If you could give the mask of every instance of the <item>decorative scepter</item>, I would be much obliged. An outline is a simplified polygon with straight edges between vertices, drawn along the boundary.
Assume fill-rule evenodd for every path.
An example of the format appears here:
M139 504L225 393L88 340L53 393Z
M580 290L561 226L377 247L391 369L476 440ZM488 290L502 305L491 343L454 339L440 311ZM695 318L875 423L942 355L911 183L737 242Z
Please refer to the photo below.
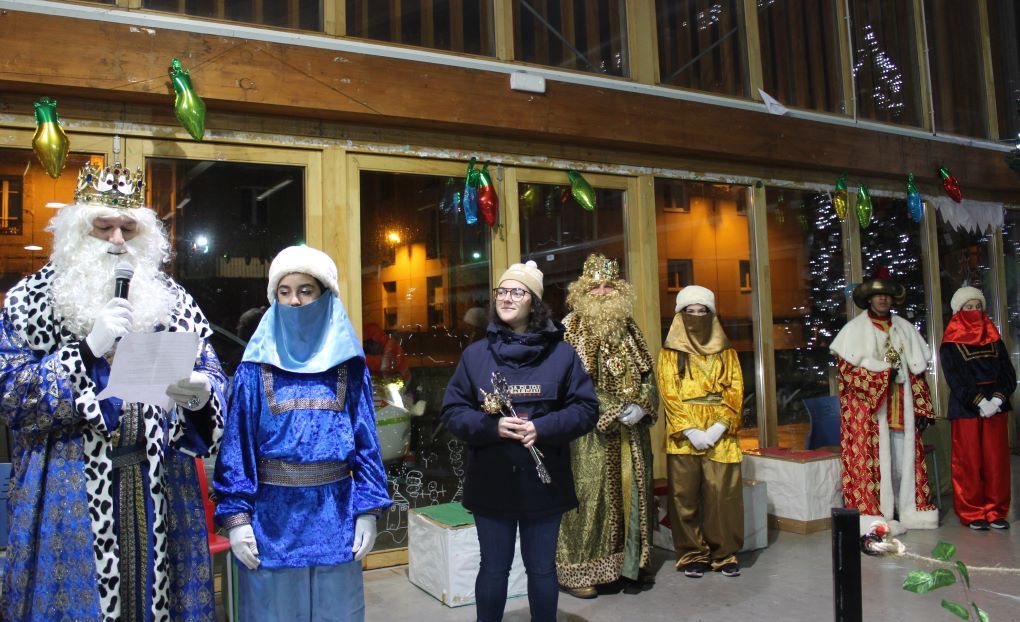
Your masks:
M513 406L510 395L508 384L504 375L498 371L494 371L491 376L493 391L487 394L483 389L479 389L483 397L482 409L488 414L518 418ZM536 464L536 470L540 481L545 484L550 484L552 480L541 458L543 454L533 445L528 448Z

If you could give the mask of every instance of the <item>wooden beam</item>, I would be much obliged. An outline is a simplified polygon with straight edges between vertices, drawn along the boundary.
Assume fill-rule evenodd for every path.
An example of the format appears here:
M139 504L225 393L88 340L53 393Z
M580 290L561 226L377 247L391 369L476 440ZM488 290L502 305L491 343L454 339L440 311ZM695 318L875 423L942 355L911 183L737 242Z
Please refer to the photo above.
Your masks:
M648 0L626 0L625 12L626 20L627 49L629 74L632 80L646 84L656 84L659 79L659 69L655 7L654 1Z
M992 54L987 0L977 0L979 27L979 35L981 47L981 62L985 88L984 99L986 106L986 136L994 140L999 138L997 106L995 91L995 81Z

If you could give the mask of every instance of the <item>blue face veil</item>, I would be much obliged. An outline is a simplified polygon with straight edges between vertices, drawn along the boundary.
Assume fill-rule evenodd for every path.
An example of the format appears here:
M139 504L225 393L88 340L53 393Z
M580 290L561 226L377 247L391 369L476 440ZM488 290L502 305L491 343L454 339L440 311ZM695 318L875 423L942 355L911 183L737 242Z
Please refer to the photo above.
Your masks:
M286 371L300 373L317 373L326 371L353 357L364 358L364 353L360 342L341 302L328 288L320 297L311 303L297 307L281 304L274 300L260 322L245 350L242 361L270 365Z

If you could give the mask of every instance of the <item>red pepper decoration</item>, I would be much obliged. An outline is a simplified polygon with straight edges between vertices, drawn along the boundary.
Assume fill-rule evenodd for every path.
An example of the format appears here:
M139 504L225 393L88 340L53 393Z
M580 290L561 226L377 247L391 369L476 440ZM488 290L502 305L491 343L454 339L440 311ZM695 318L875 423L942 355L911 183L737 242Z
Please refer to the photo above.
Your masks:
M491 228L497 224L499 216L499 198L488 171L489 162L487 162L478 173L478 192L477 201L483 221Z
M947 168L943 166L940 168L938 172L943 181L943 187L948 196L958 203L962 201L963 196L959 181L951 174Z

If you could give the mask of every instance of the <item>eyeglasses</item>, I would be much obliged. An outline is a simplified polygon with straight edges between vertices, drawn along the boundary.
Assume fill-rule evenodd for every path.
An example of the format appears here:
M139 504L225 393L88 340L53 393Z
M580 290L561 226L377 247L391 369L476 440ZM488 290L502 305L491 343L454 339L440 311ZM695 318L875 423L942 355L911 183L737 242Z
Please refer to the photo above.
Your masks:
M521 288L506 288L498 287L493 289L493 294L496 300L501 300L509 297L512 302L519 302L524 299L525 294L526 295L531 293L526 290Z

